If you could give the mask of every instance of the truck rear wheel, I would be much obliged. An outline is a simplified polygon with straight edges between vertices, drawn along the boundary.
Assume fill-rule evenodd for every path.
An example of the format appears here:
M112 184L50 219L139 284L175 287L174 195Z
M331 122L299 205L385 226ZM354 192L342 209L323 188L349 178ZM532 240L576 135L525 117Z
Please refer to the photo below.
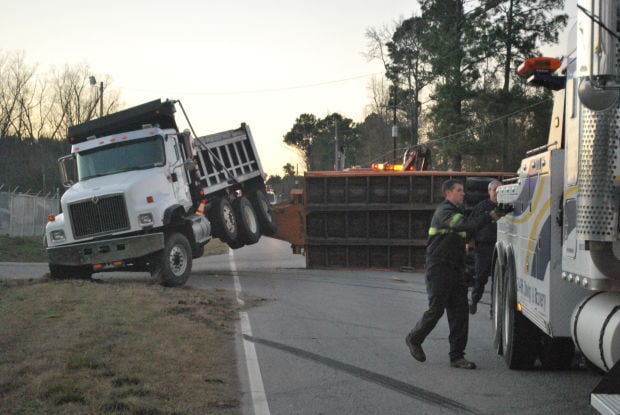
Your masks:
M235 240L237 241L233 241L227 242L227 245L232 249L238 249L246 245L241 241L239 240Z
M260 239L261 233L257 216L250 202L247 198L242 196L233 201L233 208L238 226L238 241L239 241L247 245L255 244Z
M151 266L151 275L160 282L163 286L175 287L183 285L189 277L192 266L192 252L190 244L186 237L179 233L172 233L166 237L165 245L163 250L154 254Z
M69 266L65 265L49 264L50 274L51 279L90 279L92 275L93 271L91 266Z
M516 296L516 279L514 270L509 266L506 269L504 291L502 331L502 347L504 359L507 365L510 369L523 370L528 370L533 368L537 355L537 345L540 340L540 332L536 326L532 323L521 313L517 311Z
M209 219L213 227L213 234L224 242L231 242L237 239L238 235L238 224L231 203L225 198L220 198L215 201L214 205L209 212Z
M269 236L274 235L277 229L277 225L275 215L264 190L263 189L259 189L250 193L249 198L255 210L262 234Z

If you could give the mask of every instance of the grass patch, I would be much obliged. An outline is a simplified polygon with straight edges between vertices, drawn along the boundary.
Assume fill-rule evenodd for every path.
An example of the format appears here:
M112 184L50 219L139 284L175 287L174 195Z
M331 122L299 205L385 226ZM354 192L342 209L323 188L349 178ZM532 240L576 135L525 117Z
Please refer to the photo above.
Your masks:
M0 236L0 262L47 262L47 256L44 248L42 236L34 237L24 237L10 238L7 236Z
M19 282L15 281L0 283L0 413L21 414L208 414L224 415L240 413L240 395L234 356L234 322L236 315L232 299L220 293L184 288L169 289L153 284L77 281Z
M28 237L10 238L7 236L0 236L0 262L47 262L48 260L41 236L37 237ZM218 239L213 239L205 246L204 253L205 256L223 254L228 252L228 245Z
M221 241L220 239L215 238L205 245L204 254L203 256L224 254L227 253L229 248L227 244Z

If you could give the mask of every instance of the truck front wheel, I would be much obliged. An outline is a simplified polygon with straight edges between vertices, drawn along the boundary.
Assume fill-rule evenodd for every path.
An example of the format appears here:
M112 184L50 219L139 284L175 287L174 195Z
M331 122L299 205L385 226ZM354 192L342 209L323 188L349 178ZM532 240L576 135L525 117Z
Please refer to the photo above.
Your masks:
M183 285L189 277L192 266L192 252L190 244L186 237L179 233L173 233L166 237L165 246L163 250L154 254L151 264L151 275L160 282L163 286L175 287Z
M502 342L502 333L503 329L502 325L503 317L503 302L504 304L502 285L503 287L503 268L498 258L496 259L493 270L492 281L492 321L493 341L493 345L498 355L503 355Z
M92 275L92 266L72 266L53 264L49 264L50 274L51 279L90 279Z
M514 270L509 264L505 271L505 284L503 292L504 298L502 313L503 313L502 330L503 334L502 343L502 348L505 362L510 369L523 370L529 370L533 368L537 357L537 347L540 337L540 333L537 327L525 317L522 313L517 310L517 305L516 278Z

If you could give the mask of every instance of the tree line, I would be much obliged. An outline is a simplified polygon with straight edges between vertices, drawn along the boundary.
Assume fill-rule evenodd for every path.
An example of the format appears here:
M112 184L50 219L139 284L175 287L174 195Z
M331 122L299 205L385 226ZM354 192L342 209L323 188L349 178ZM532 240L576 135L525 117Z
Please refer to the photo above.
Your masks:
M69 126L81 123L100 116L101 107L100 94L104 90L103 110L104 114L116 111L120 106L120 92L110 87L112 80L108 74L100 77L99 82L91 78L93 72L87 64L66 65L60 68L52 68L45 72L40 71L37 65L27 63L23 52L0 50L0 184L5 186L2 190L17 189L24 192L29 190L35 193L55 191L60 185L56 161L60 157L69 153L69 145L63 141Z
M369 28L365 34L368 44L366 57L382 62L385 76L373 78L368 85L370 95L365 118L358 122L338 113L327 114L322 118L310 113L301 113L283 138L284 142L297 150L307 170L329 170L355 166L367 167L373 162L398 162L407 148L423 145L431 149L433 170L515 171L525 151L546 143L552 106L551 94L545 90L526 87L515 75L515 67L527 58L538 55L540 43L557 43L559 32L566 26L567 16L561 13L564 0L419 0L420 13L396 23L393 27ZM68 146L61 141L70 125L78 124L98 116L100 88L91 82L92 70L87 64L69 65L41 72L36 65L28 64L22 52L4 52L0 50L0 183L23 189L46 190L60 186L55 159L68 153ZM110 88L113 79L106 74L102 79L105 90L103 114L121 109L120 92ZM289 168L282 177L274 175L274 181L294 183L294 177ZM399 135L393 138L394 125Z
M355 123L341 114L331 114L321 119L312 114L301 114L282 140L297 149L308 170L332 170L336 166L340 151L344 151L348 167L358 165L368 166L371 161L395 161L393 147L397 148L399 157L407 149L423 144L431 149L434 169L482 171L515 171L526 150L546 143L552 106L552 97L548 91L525 86L515 73L515 68L528 57L539 56L539 45L557 43L559 33L567 24L567 15L562 13L564 0L420 0L420 14L401 21L392 28L369 28L366 33L368 44L367 57L382 61L385 71L385 79L375 79L371 84L371 101L369 113L361 123ZM397 126L399 133L395 144L391 132L393 124Z

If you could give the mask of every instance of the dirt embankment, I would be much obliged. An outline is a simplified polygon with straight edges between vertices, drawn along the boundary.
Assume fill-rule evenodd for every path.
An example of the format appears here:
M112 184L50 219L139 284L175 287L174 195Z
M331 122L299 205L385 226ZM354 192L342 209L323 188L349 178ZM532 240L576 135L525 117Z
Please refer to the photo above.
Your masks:
M216 291L201 291L188 288L169 289L153 284L125 282L75 281L42 281L0 283L0 413L19 414L235 414L241 413L239 391L234 352L234 321L237 315L229 294Z

